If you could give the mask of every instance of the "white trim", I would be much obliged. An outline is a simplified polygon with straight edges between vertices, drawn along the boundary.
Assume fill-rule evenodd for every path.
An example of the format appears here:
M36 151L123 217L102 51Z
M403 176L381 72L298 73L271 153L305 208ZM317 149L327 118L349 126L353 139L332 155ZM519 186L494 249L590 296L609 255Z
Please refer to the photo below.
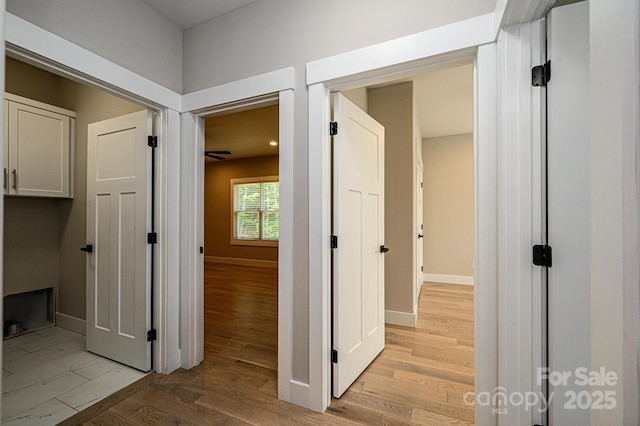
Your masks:
M476 320L479 316L483 321L476 321L476 343L477 389L493 390L498 383L497 370L497 234L497 172L496 59L494 37L494 14L485 16L355 51L307 64L307 77L309 96L309 224L309 268L309 359L310 409L323 412L330 404L330 363L328 357L330 350L329 330L331 325L329 241L331 212L330 145L328 130L330 99L330 89L355 81L378 78L397 79L402 76L398 69L416 72L415 63L420 61L423 67L427 64L437 64L451 59L450 50L477 49L476 65L475 176L475 242L476 278L481 278L483 289L480 298L476 287ZM476 424L497 423L497 417L489 410L477 410ZM387 52L391 46L402 54ZM487 327L486 331L478 332L479 326ZM399 61L415 61L410 65Z
M203 209L204 180L203 167L199 167L198 153L204 152L204 128L199 117L193 114L183 113L181 117L181 194L180 198L181 212L180 230L181 262L180 315L181 367L187 369L192 368L200 363L204 358L204 301L201 295L204 291L204 256L199 253L199 247L203 247L203 230L200 219L204 214Z
M56 312L56 326L68 330L72 331L79 334L86 335L86 320L75 317L58 312Z
M309 385L295 380L291 380L289 384L290 389L290 402L297 405L302 406L308 406L309 402Z
M203 247L204 229L204 164L202 160L204 149L204 117L209 115L260 106L277 102L279 106L279 170L280 192L280 230L278 272L278 398L288 402L293 398L300 402L300 394L292 392L296 384L292 382L293 348L292 344L293 286L293 159L294 139L293 106L294 100L292 67L276 72L264 74L191 94L185 96L187 108L197 108L182 114L181 189L181 254L181 327L180 334L182 362L182 368L192 368L204 359L204 307L203 270L204 256L199 253L199 247ZM284 89L273 92L277 87Z
M416 327L417 317L417 312L411 313L402 312L389 310L385 310L385 323L395 325L409 327Z
M48 68L63 67L57 68L66 74L74 76L76 80L86 81L85 76L91 76L89 83L96 86L96 79L103 83L103 88L123 94L133 94L134 98L144 98L151 102L157 107L167 107L177 111L181 110L181 95L106 59L14 15L5 11L5 40L8 44L7 51L15 53L14 46L29 52L30 62L39 64Z
M495 41L495 13L489 13L484 15L421 32L326 58L307 63L307 84L328 83L333 80L389 67L410 65L411 62L423 60L427 58L475 47Z
M285 90L294 89L295 85L295 70L292 66L278 70L246 78L228 83L204 89L183 95L182 100L182 112L195 111L211 107L213 105L219 105L244 99L248 99L271 93L276 93Z
M499 339L502 343L499 354L499 367L500 385L508 389L517 389L521 392L542 392L542 386L536 386L536 368L542 365L542 268L532 266L530 250L525 249L544 242L542 205L543 189L543 167L544 89L532 87L530 73L531 67L545 62L545 38L543 22L537 21L505 28L498 42L499 85L500 91L499 105L501 120L499 144L500 160L499 164L501 232L499 243ZM527 424L544 423L539 410L520 407L510 407L507 413L499 417L507 424Z
M245 266L261 267L276 268L278 267L278 261L263 260L255 259L233 258L228 257L210 256L205 256L205 262L227 264Z
M497 267L498 245L498 176L497 169L498 153L497 140L498 136L497 121L497 68L496 43L479 46L474 68L474 103L474 204L475 208L474 221L474 282L478 285L474 285L474 338L476 343L474 355L475 377L475 393L485 391L492 392L499 384L498 369L498 272ZM485 425L498 424L497 415L490 406L475 405L475 424Z
M324 84L319 83L309 86L309 210L309 386L309 408L315 411L324 412L331 401L331 372L329 355L330 351L331 301L330 241L331 223L331 162L328 126L330 118L330 92Z
M510 0L504 1L505 5L504 10L501 11L497 29L529 22L543 18L554 4L557 0L538 0L525 2L518 0Z
M438 274L424 273L423 282L430 282L443 283L454 284L467 285L474 286L474 276L468 276L446 275Z
M292 381L293 353L293 265L294 181L294 93L293 89L280 90L279 97L279 144L280 220L280 231L278 251L278 398L282 400L297 403L304 406L308 406L308 390L303 393Z
M158 331L159 337L156 343L154 360L156 364L155 371L162 373L169 373L180 367L179 330L179 305L173 301L179 300L180 290L180 232L179 224L180 218L180 165L179 161L180 149L179 141L180 131L180 114L176 111L169 109L160 112L158 120L159 124L157 130L159 142L156 154L157 167L156 176L156 220L159 243L157 245L155 307L155 326Z

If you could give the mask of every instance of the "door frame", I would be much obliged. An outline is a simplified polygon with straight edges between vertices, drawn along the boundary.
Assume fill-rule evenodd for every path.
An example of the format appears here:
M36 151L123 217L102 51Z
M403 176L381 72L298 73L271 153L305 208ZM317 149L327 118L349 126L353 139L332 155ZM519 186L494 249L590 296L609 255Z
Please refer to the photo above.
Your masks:
M204 254L199 253L199 248L204 245L204 118L217 113L230 112L277 103L279 107L279 171L280 193L280 236L278 250L278 398L301 405L301 397L306 394L304 386L292 379L293 253L293 191L294 95L295 75L293 67L251 77L183 95L183 104L181 144L181 183L182 189L180 203L182 207L181 234L181 325L180 333L182 362L181 366L188 369L198 365L204 358Z
M155 132L158 137L156 180L157 192L155 211L158 235L157 254L154 272L156 277L154 305L154 324L157 331L157 339L154 343L154 363L152 369L160 373L170 373L180 366L180 352L178 338L178 305L170 302L179 298L179 230L177 224L179 220L179 112L181 108L181 95L55 35L8 12L4 12L5 20L5 49L7 54L20 60L70 79L136 103L155 112L157 116Z
M310 333L309 340L309 407L322 413L331 402L331 363L329 355L331 351L331 261L330 252L331 216L331 164L329 127L330 117L330 93L399 79L417 71L462 60L474 59L475 117L474 121L475 263L475 339L476 389L491 390L498 386L498 222L497 63L494 14L489 14L413 35L312 62L307 64L307 82L309 94L309 223L319 224L309 229L309 312ZM476 424L496 424L497 417L490 407L476 407Z

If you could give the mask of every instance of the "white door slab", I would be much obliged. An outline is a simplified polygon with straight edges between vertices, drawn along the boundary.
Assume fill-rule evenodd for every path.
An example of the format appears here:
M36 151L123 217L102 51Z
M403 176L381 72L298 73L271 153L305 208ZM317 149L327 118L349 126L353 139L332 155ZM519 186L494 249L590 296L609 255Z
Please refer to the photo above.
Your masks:
M147 339L147 332L150 326L150 247L147 243L147 234L150 230L150 181L149 168L151 152L146 140L151 133L152 113L145 110L88 125L87 205L87 243L93 245L93 252L87 255L87 321L86 340L87 350L143 371L151 370L150 357L151 346Z
M336 93L334 104L334 121L338 123L338 133L333 139L333 233L338 239L338 247L333 250L333 348L337 353L337 362L333 362L333 396L340 397L382 350L385 342L384 279L384 256L380 247L384 245L384 128L342 95Z

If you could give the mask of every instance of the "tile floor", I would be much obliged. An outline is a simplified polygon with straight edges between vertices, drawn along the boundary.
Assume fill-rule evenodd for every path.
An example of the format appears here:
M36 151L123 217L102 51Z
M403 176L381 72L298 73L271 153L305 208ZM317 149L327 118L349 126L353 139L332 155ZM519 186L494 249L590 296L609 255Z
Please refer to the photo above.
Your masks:
M54 425L145 376L142 372L87 352L85 352L85 336L57 327L52 327L3 341L2 414L2 425Z

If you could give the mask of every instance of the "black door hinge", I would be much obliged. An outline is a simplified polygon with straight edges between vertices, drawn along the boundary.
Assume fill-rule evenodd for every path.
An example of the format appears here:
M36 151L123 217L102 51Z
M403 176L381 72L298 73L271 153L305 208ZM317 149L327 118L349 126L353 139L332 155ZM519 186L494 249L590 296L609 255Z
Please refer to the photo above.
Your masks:
M545 245L533 245L533 264L538 266L542 266L551 267L552 265L552 250L551 246Z
M157 234L156 232L152 232L147 234L147 243L150 244L156 244L157 242Z
M148 146L152 148L157 148L158 144L158 141L157 136L148 136Z
M533 67L532 70L532 85L536 87L546 86L550 80L551 76L551 65L549 60L545 64Z
M337 249L338 245L338 238L336 235L332 235L331 237L331 241L330 246L331 244L331 249Z
M330 122L330 136L334 136L337 135L338 131L338 123L336 122Z
M149 342L158 340L157 339L157 333L156 329L152 329L147 332L147 341Z
M338 361L338 354L337 350L332 350L331 353L331 362L333 363L337 363Z

